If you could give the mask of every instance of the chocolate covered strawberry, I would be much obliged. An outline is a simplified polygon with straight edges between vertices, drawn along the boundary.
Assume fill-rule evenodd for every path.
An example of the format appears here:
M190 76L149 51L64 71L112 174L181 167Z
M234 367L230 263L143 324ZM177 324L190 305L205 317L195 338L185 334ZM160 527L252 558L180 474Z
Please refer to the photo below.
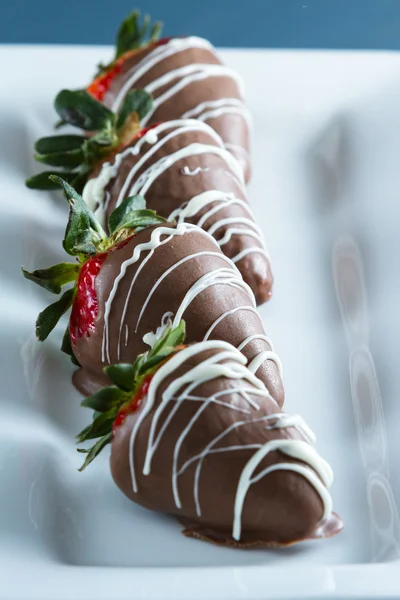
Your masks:
M96 290L96 281L103 264L111 253L120 251L129 240L137 231L152 225L165 222L163 218L158 216L152 211L145 209L145 200L140 197L130 198L117 210L111 215L109 223L110 235L107 235L77 192L65 180L51 175L53 185L62 186L70 205L69 219L63 243L63 247L68 254L76 258L76 262L59 264L46 269L41 269L29 272L22 268L23 276L55 294L60 294L64 286L73 282L73 286L63 293L60 299L40 313L36 325L36 333L39 340L44 341L55 327L62 315L71 308L70 322L63 341L63 349L73 356L71 351L81 337L88 336L93 332L98 314L98 302Z
M257 225L249 205L240 166L224 147L218 135L207 124L191 119L182 119L158 124L140 133L132 142L105 162L95 171L83 190L84 199L102 222L106 222L109 215L129 195L138 193L145 196L148 207L170 220L195 223L213 235L224 253L236 264L244 279L251 286L259 305L270 298L273 280L269 259L261 231Z
M73 125L87 126L88 132L97 126L99 130L92 138L73 135L43 138L36 143L37 159L52 165L63 165L71 169L61 174L82 188L85 182L83 197L106 230L110 214L130 195L145 194L148 207L168 219L197 224L214 236L225 255L232 259L255 294L257 303L261 304L270 298L273 280L270 264L262 233L256 224L248 202L241 166L224 147L221 139L213 129L204 123L190 119L168 121L140 130L139 122L151 110L152 100L146 93L139 90L131 91L126 100L127 105L120 115L114 115L85 93L65 90L56 97L55 106L60 116ZM29 187L49 187L48 172L28 179ZM136 112L125 115L135 108Z
M147 508L175 515L185 526L184 535L235 547L270 546L286 545L309 538L330 536L341 531L342 521L332 511L332 503L328 489L332 482L332 470L314 448L315 436L300 417L282 413L264 386L245 366L245 359L234 347L222 341L207 341L187 346L183 345L183 323L175 329L167 329L148 353L141 355L134 364L116 364L105 369L113 385L84 400L82 405L95 410L93 421L78 437L78 443L97 440L88 451L83 470L107 444L111 444L111 473L118 487L133 501Z
M63 185L70 202L70 219L64 243L67 252L78 258L79 272L74 263L24 275L51 291L59 293L64 282L75 281L74 289L66 291L59 301L47 309L39 316L37 330L39 339L45 338L65 311L72 306L69 330L73 353L81 366L74 378L75 385L86 394L108 382L103 371L104 366L118 362L131 362L151 344L160 331L170 322L175 328L183 316L187 325L187 340L191 342L206 339L223 339L238 347L249 360L249 368L264 381L271 394L279 404L283 404L283 389L280 372L280 362L264 332L253 294L236 267L222 252L214 238L198 227L189 223L167 223L150 211L144 211L144 200L140 197L127 198L109 217L109 238L81 198L65 181ZM68 279L58 277L58 269L67 269ZM131 210L139 208L139 214Z
M155 39L159 33L159 27L155 24L148 37L148 17L142 28L139 23L139 14L136 10L125 19L117 35L116 52L114 60L105 67L100 67L100 71L87 89L89 93L113 111L118 111L126 96L134 88L141 88L153 95L154 106L144 119L144 125L151 125L158 122L183 118L195 118L207 123L219 134L228 150L238 159L244 171L246 180L250 178L250 156L249 152L251 128L251 119L244 100L244 87L242 79L234 70L223 65L217 55L215 49L207 40L192 36L188 37Z

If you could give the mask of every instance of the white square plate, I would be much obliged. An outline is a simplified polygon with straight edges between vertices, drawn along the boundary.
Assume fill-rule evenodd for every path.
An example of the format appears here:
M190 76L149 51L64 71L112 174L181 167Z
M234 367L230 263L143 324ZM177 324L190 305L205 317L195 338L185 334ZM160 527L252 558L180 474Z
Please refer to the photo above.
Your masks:
M69 379L73 368L58 350L62 328L43 345L34 340L35 315L48 303L48 294L22 279L18 267L30 269L53 264L63 257L61 242L68 209L59 196L26 190L23 179L38 170L31 156L34 139L49 134L55 119L51 101L60 88L76 88L88 82L96 64L110 55L106 47L0 47L1 69L0 104L0 356L0 600L111 599L145 598L150 600L304 598L400 598L400 530L397 506L400 499L399 437L400 415L399 389L400 209L400 56L388 53L250 51L221 51L222 58L246 78L249 105L254 115L254 175L251 184L251 200L270 247L276 279L273 301L262 309L265 326L283 360L288 410L301 413L317 434L319 451L332 463L336 477L333 489L334 505L345 521L345 531L333 540L306 543L281 551L242 551L220 548L183 537L175 520L148 512L127 501L112 483L105 455L84 474L76 472L80 462L73 439L87 419ZM347 276L340 260L344 254L352 270Z

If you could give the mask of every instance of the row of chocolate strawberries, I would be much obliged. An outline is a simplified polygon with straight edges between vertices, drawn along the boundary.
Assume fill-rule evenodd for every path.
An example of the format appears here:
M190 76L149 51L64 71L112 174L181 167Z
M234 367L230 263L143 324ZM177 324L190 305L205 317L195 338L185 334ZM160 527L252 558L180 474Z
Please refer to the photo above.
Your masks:
M74 91L64 90L55 99L55 107L61 119L60 124L69 124L86 131L86 135L59 135L39 140L36 145L37 159L46 164L64 168L62 176L83 194L84 199L104 226L113 210L128 196L138 194L145 195L148 207L167 219L196 223L215 237L223 251L237 266L254 293L259 305L270 298L273 279L262 235L255 222L248 203L243 169L234 156L245 156L248 166L249 114L242 98L243 91L239 75L221 64L209 42L195 37L145 42L135 15L123 23L118 37L116 57L85 90ZM42 173L28 180L29 187L49 188L48 173ZM142 129L138 135L139 117Z
M148 42L135 51L125 44L140 45L143 33L133 13L121 27L116 58L86 91L60 93L55 106L62 120L92 132L90 136L55 136L38 140L38 160L66 168L61 175L44 173L27 181L32 188L62 186L71 207L63 247L76 260L23 275L58 296L65 285L72 284L57 301L42 312L37 319L37 338L45 340L63 314L72 308L62 347L79 367L74 376L75 386L88 397L81 403L94 411L91 424L77 437L79 443L96 440L86 452L85 468L105 446L111 443L111 469L115 482L128 497L147 508L175 514L184 525L186 535L237 547L282 545L309 538L336 534L343 525L333 510L328 490L332 481L332 470L314 449L315 437L301 418L281 411L283 396L280 362L264 332L251 286L260 300L266 298L265 281L270 281L269 265L247 203L242 168L226 148L234 149L232 120L227 128L219 110L228 106L225 96L237 79L220 64L208 42L192 38L154 42L155 26ZM143 130L140 125L159 117L164 104L170 109L192 106L191 115L205 119L206 111L216 110L215 120L225 141L203 121L176 118ZM144 90L131 90L145 75L152 93L178 80L181 106L152 97ZM196 80L217 77L213 96L200 99L185 78ZM114 94L113 113L93 98L94 91L102 102ZM156 64L161 84L148 75ZM226 112L243 118L245 107ZM65 179L83 190L83 198Z

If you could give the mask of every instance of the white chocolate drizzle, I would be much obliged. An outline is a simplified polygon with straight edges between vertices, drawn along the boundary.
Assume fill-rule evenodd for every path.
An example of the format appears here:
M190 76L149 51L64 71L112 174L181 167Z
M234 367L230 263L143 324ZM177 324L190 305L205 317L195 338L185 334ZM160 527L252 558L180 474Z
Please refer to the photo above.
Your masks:
M159 327L157 327L156 332L149 332L144 335L142 339L148 345L152 348L156 343L160 339L164 333L166 329L172 322L173 314L171 311L167 311L163 316L161 320L161 323Z
M256 339L259 339L265 341L270 347L273 351L273 346L271 341L266 335L262 334L254 334L249 336L238 345L237 348L241 352L245 346Z
M308 480L320 496L323 506L322 520L327 518L332 513L332 501L328 489L333 481L333 474L329 465L318 454L314 447L306 441L282 439L278 440L272 440L261 446L248 462L242 472L239 481L235 501L233 530L232 537L239 542L241 535L241 516L246 495L250 486L274 471L287 470L298 473ZM272 451L278 451L297 460L304 462L306 466L293 463L280 463L272 465L254 476L254 472L264 458Z
M243 117L250 130L252 126L252 121L250 113L246 105L242 100L235 98L224 98L216 100L203 102L194 108L184 113L181 118L195 118L201 121L207 122L211 119L218 118L226 114L238 114ZM228 150L228 143L224 145Z
M173 327L177 327L182 318L185 311L193 300L202 292L211 286L216 285L226 285L243 290L248 293L250 299L252 299L254 304L254 310L256 306L256 303L248 284L246 284L238 273L234 271L230 268L220 268L209 271L199 278L188 291L183 299L179 308L174 318Z
M268 253L261 247L253 246L255 247L250 247L246 248L230 259L236 264L241 260L247 255L256 253L269 257Z
M240 306L229 310L225 312L219 317L216 320L210 327L206 333L203 339L208 340L213 330L217 327L219 323L227 317L232 315L240 311L249 311L256 315L262 320L257 310L252 306Z
M244 182L242 169L239 163L233 156L233 155L224 149L214 145L195 142L188 145L165 157L163 157L154 163L144 171L134 183L127 194L132 195L139 193L145 195L152 185L160 175L173 166L175 163L184 158L206 154L218 156L223 159L242 185Z
M149 241L138 245L134 249L132 257L124 261L121 266L118 276L115 278L114 283L108 298L105 303L104 318L104 330L102 348L102 360L104 363L106 359L110 364L109 341L109 319L112 306L120 282L124 277L129 266L136 263L140 258L143 252L150 251L147 257L147 261L154 252L154 250L164 243L168 243L175 235L183 235L187 230L187 224L179 224L175 229L161 226L153 230ZM161 239L163 235L168 236L162 242ZM137 277L139 269L134 276Z
M208 233L214 236L217 230L227 225L240 224L246 225L248 227L246 228L231 227L226 230L224 235L218 242L219 246L221 247L229 242L234 234L246 235L255 238L263 248L263 238L260 230L253 220L242 217L230 217L219 220L208 229Z
M160 176L182 159L207 154L217 155L225 161L227 168L224 172L232 177L241 195L245 195L243 172L239 162L223 146L221 138L207 124L191 119L163 123L151 129L133 145L115 156L113 163L105 162L98 176L87 183L83 192L83 198L104 226L107 207L105 188L118 174L120 166L128 155L139 155L145 143L149 146L127 175L116 200L116 207L128 196L136 194L145 195ZM250 254L257 253L269 258L261 232L252 218L252 212L246 201L238 197L233 193L228 193L217 190L208 190L192 198L182 206L174 210L169 216L170 220L177 219L179 223L194 216L210 204L217 204L200 217L197 223L201 228L208 219L228 206L235 205L239 206L247 212L250 218L241 216L219 219L208 228L209 234L214 234L220 227L225 227L224 234L218 242L220 247L228 244L235 235L245 235L253 239L255 244L240 251L230 259L235 263ZM138 173L167 142L178 135L194 131L202 131L211 136L216 145L200 143L190 144L152 163L137 177ZM187 165L183 169L185 175L195 175L210 168L195 167L192 172ZM167 133L159 141L159 134Z
M202 172L206 172L210 171L210 167L203 168L199 166L194 169L191 171L188 165L186 165L181 169L181 173L184 175L190 176L194 176Z
M174 38L168 41L168 43L154 48L147 56L132 69L132 74L127 80L119 92L112 106L113 113L118 111L126 95L132 88L138 79L144 75L157 64L177 53L192 48L203 48L213 51L212 45L205 39L193 36L183 38Z
M179 222L184 222L188 219L192 218L205 209L209 204L214 205L200 217L196 224L206 230L209 234L214 235L222 227L229 225L245 225L245 228L233 227L227 227L222 238L216 241L220 247L221 247L229 242L233 235L248 235L258 242L260 246L253 246L246 248L230 259L235 263L251 253L259 253L269 258L261 231L254 221L254 220L243 217L237 217L223 218L216 221L208 228L205 225L208 219L229 206L238 205L246 211L252 217L252 212L246 201L236 197L233 193L225 193L218 190L209 190L193 197L188 203L175 210L169 215L168 220L176 220Z
M208 443L200 453L188 459L180 466L179 459L181 447L200 417L207 408L217 404L227 409L247 413L260 410L260 406L252 397L270 398L266 388L245 366L246 360L237 349L223 341L205 341L187 347L170 358L155 374L151 381L146 399L131 432L129 447L129 460L133 490L136 494L138 490L135 468L135 443L138 432L144 420L153 412L142 472L146 476L150 475L153 457L168 427L184 402L195 402L200 405L175 442L172 470L172 487L175 504L178 509L182 508L179 492L179 477L192 463L197 463L194 477L193 492L197 515L202 516L199 498L199 485L204 459L211 454L247 450L255 451L245 466L239 478L234 506L234 516L231 534L235 540L240 540L242 511L249 487L273 471L289 470L303 476L320 496L323 506L322 520L331 514L332 504L328 489L334 480L330 466L322 459L314 448L315 436L300 416L277 413L234 422ZM277 439L262 443L255 441L246 445L220 445L231 431L265 421L265 427L270 430L295 427L301 439ZM191 358L209 350L213 350L214 354L191 368L181 376L174 378L163 392L161 399L154 411L158 390L162 383ZM198 396L195 392L203 383L222 377L233 380L231 387L220 391L209 397ZM290 462L277 463L254 475L256 469L268 454L276 450L302 463ZM237 394L244 400L245 406L237 406ZM241 385L235 385L234 381L240 381Z
M161 283L165 279L177 268L183 264L189 261L197 258L201 256L212 256L220 259L224 261L229 265L229 259L223 255L218 252L202 251L185 257L181 259L176 263L164 271L162 275L155 283L151 289L147 297L145 302L142 307L137 321L135 331L137 332L140 322L145 311L154 293ZM126 305L129 301L130 293L129 293L126 300ZM124 310L124 317L126 313Z
M283 371L281 362L277 354L271 350L267 350L257 354L251 361L248 366L249 370L255 374L256 374L260 367L268 360L273 361L276 365L281 378L283 375Z
M167 85L173 84L159 96L155 98L153 109L144 119L143 124L147 123L158 108L166 101L172 98L183 89L193 83L212 77L227 77L236 83L239 96L244 97L243 79L234 71L220 64L198 64L194 63L174 69L151 81L145 88L149 93L153 93ZM173 38L163 45L157 46L137 64L133 66L111 107L114 112L119 110L127 94L134 86L137 81L157 65L178 53L195 48L204 49L214 53L214 48L207 40L193 36L185 38ZM252 121L251 116L242 99L227 97L203 102L185 112L180 118L194 117L202 121L207 121L218 118L226 114L237 114L243 118L251 131ZM227 150L233 150L233 144L227 144Z
M88 205L95 213L96 217L104 223L107 206L104 201L105 199L105 189L110 182L117 176L121 165L125 158L131 155L139 155L144 144L149 144L150 148L145 151L139 160L132 168L126 178L118 197L116 207L123 201L123 199L130 195L129 191L136 174L151 157L171 139L181 134L193 131L202 131L211 136L219 148L223 148L223 142L216 132L206 124L195 120L186 119L170 121L157 125L147 132L143 137L139 138L133 146L130 146L115 156L112 163L108 162L104 162L99 174L94 178L89 180L86 184L83 191L83 198ZM160 140L159 135L169 130L173 130ZM231 154L227 152L228 156Z
M274 351L273 345L270 339L266 335L262 334L254 334L249 336L238 345L237 348L240 352L249 343L257 339L259 339L265 342L270 346L270 350L261 352L252 360L248 366L249 370L250 370L255 374L258 370L264 363L266 360L270 360L274 362L278 369L281 379L283 376L283 369L281 361L278 355ZM257 314L259 314L257 310ZM258 357L262 357L261 359Z
M239 205L247 211L250 216L251 214L251 209L246 201L236 197L233 193L228 193L217 190L208 190L195 196L183 206L176 209L169 215L168 220L177 220L179 223L193 217L201 211L208 205L218 203L218 205L213 207L201 217L197 224L199 227L203 227L204 224L212 215L230 205Z
M176 68L164 74L143 88L152 95L158 90L171 83L176 82L164 92L154 98L152 108L142 121L143 125L146 125L157 109L165 102L170 99L180 91L191 84L195 82L217 77L227 77L231 79L236 83L239 95L244 98L244 84L241 76L233 70L220 64L207 64L195 63Z
M250 153L248 150L237 144L227 142L224 144L225 148L231 152L235 153L242 154L246 160L250 160Z

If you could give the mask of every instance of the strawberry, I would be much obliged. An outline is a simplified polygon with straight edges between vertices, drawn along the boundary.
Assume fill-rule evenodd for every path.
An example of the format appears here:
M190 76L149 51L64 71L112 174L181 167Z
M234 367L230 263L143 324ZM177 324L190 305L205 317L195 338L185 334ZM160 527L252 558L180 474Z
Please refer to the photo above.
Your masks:
M197 224L214 236L223 251L238 267L244 279L251 287L259 305L270 299L273 282L272 270L261 232L256 223L250 207L240 167L227 150L221 147L221 142L211 127L193 119L185 120L181 119L152 125L139 131L131 142L122 150L107 159L91 175L83 190L83 197L101 221L106 222L109 214L131 193L145 193L147 206L169 220L173 218L178 220Z
M36 335L40 341L45 340L65 312L72 306L69 326L63 341L63 349L73 356L71 345L75 346L79 338L91 335L98 312L98 305L95 284L103 264L110 253L115 252L123 248L129 238L134 236L137 229L164 222L163 218L157 216L154 212L145 209L145 200L139 196L129 198L126 203L113 213L109 222L110 236L106 234L75 190L64 180L55 176L51 176L52 183L59 185L63 188L70 205L70 211L63 246L68 255L76 257L77 263L62 263L49 268L29 272L22 268L23 276L53 293L60 294L63 286L72 282L74 285L63 294L60 299L40 313L36 325Z
M92 423L77 436L78 443L96 440L92 448L79 450L86 453L86 459L80 470L85 469L107 444L111 444L111 473L118 487L133 501L147 508L175 515L185 527L184 535L226 545L239 547L287 545L307 538L332 536L343 528L340 518L333 513L328 489L332 482L332 471L314 448L314 436L300 417L282 413L263 385L245 366L243 357L235 348L224 342L210 341L189 345L183 344L185 325L181 321L175 330L169 326L153 348L139 357L134 364L118 364L106 367L106 372L113 385L84 400L82 405L95 411Z
M280 362L264 332L253 294L235 266L222 252L213 237L193 224L168 222L151 211L145 210L145 200L139 196L129 197L110 214L108 222L109 237L105 232L83 200L69 184L59 179L54 180L64 187L70 206L70 216L63 245L66 252L77 258L77 263L64 263L48 269L22 273L29 279L58 295L63 285L72 282L74 286L39 315L36 328L38 340L45 340L62 315L72 306L72 311L68 330L62 346L82 368L74 374L74 383L85 395L108 383L103 370L107 364L132 361L150 345L171 321L176 327L183 314L186 322L188 342L210 339L222 339L239 347L249 361L249 368L261 378L280 406L283 402L283 389L280 372Z
M87 89L91 95L112 110L117 110L127 93L134 87L145 89L154 95L155 103L153 110L145 119L149 123L192 117L208 123L220 136L228 149L237 159L242 166L247 182L250 177L250 126L251 118L245 103L243 82L238 74L223 65L214 48L208 41L195 36L166 38L156 41L152 31L148 37L148 16L142 28L139 24L138 13L132 13L123 23L117 36L115 57L109 65L102 65Z

